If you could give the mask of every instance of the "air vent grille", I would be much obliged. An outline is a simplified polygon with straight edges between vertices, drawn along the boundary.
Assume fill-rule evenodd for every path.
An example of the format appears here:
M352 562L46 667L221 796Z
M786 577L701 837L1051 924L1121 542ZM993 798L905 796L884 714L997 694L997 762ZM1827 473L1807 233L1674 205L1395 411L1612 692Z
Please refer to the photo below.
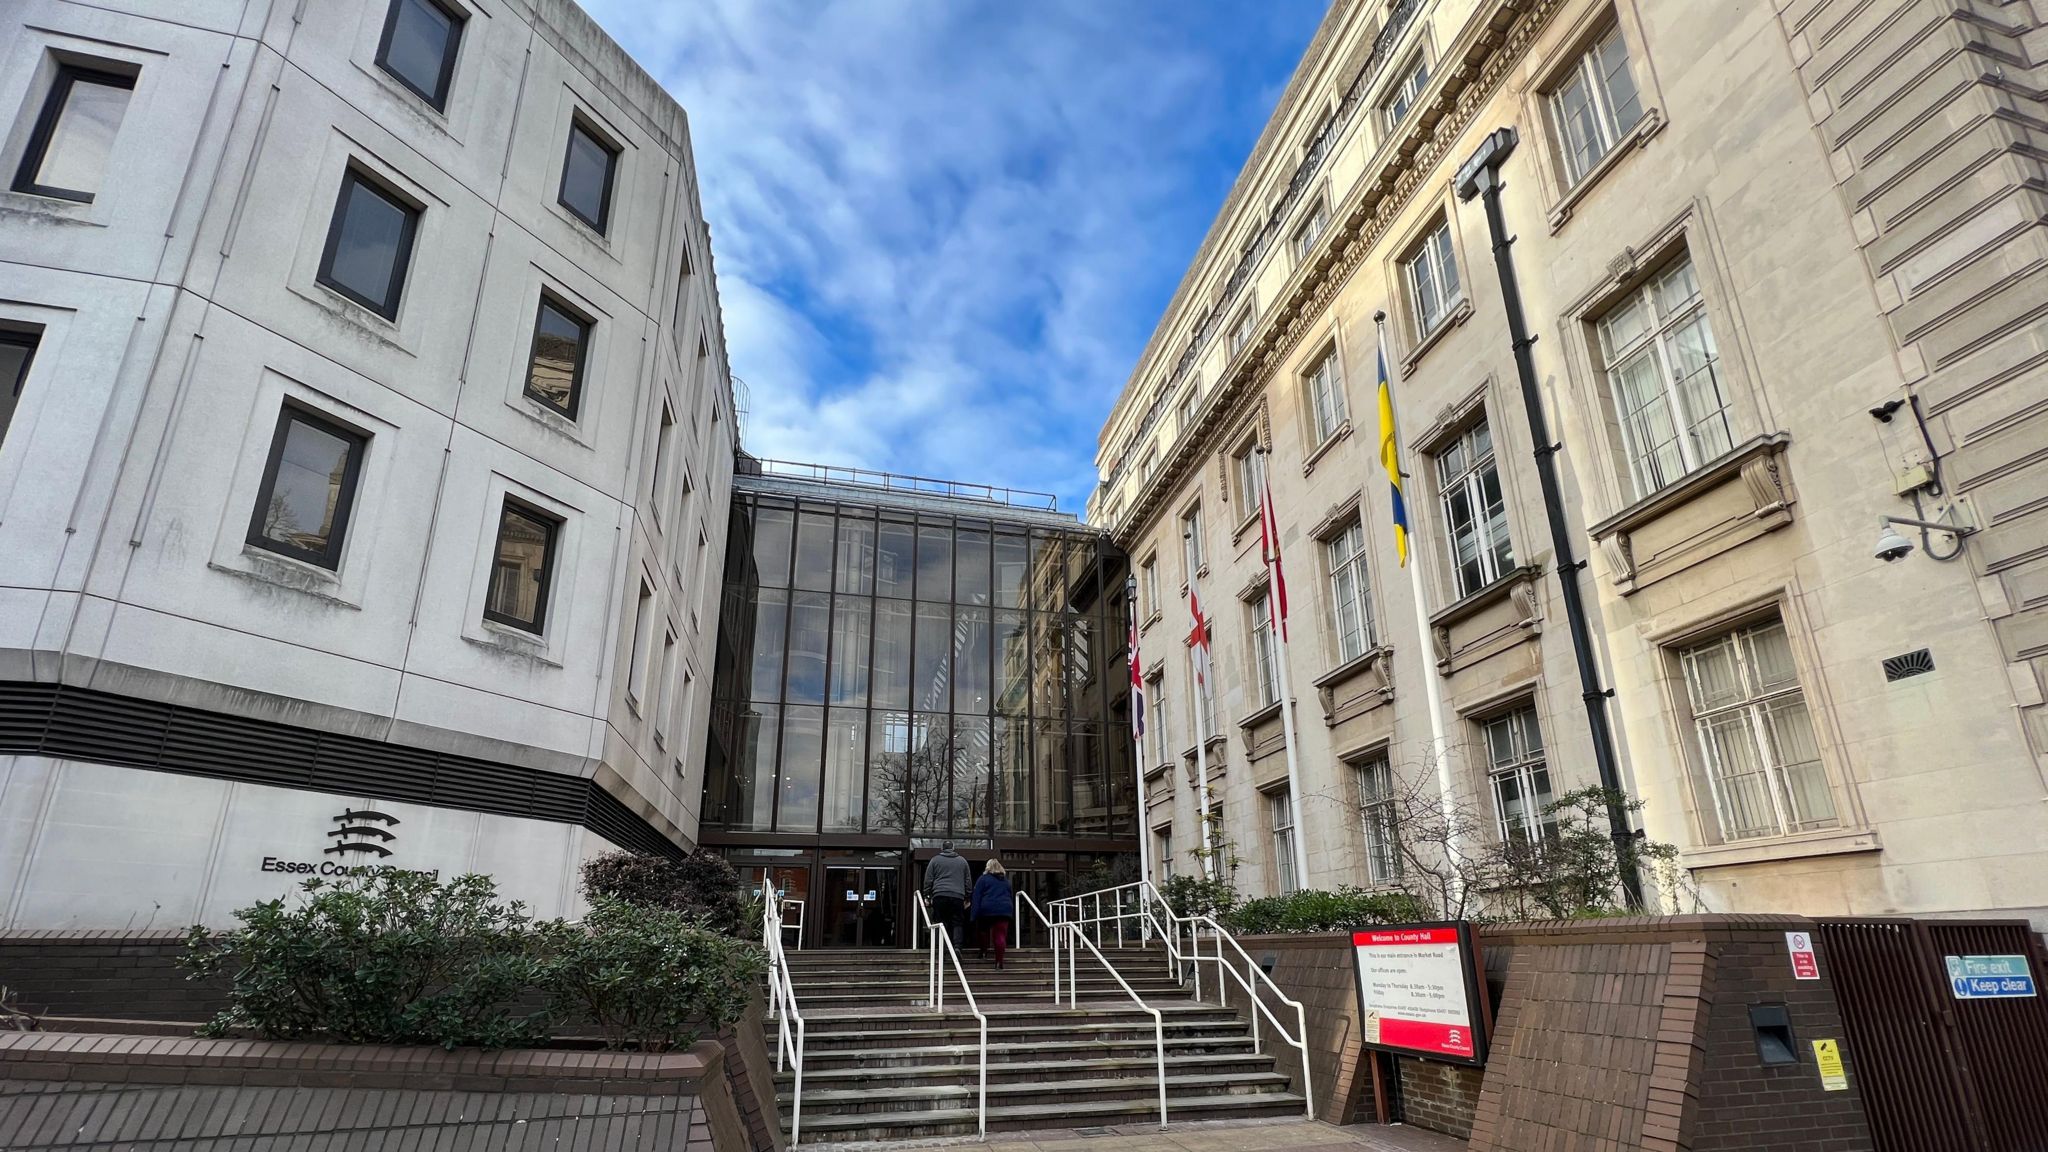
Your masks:
M1886 682L1893 682L1933 672L1935 665L1930 649L1923 648L1918 650L1887 658L1882 661Z

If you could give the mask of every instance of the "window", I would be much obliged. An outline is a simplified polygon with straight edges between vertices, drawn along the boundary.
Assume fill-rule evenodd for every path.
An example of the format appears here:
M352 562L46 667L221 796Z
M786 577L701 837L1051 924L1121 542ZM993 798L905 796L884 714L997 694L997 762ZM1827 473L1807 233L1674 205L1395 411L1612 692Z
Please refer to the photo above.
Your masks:
M1170 712L1164 687L1164 676L1150 680L1148 687L1147 707L1148 725L1153 737L1152 759L1147 767L1157 767L1172 763L1174 752L1170 729Z
M101 187L117 132L131 97L135 77L61 64L32 131L26 152L13 183L13 191L91 204Z
M1299 878L1296 874L1294 850L1295 823L1291 794L1283 789L1266 795L1269 814L1276 882L1273 895L1286 895L1299 889Z
M1369 883L1377 885L1397 882L1401 875L1398 837L1396 795L1389 761L1384 755L1353 765L1364 842L1366 874Z
M529 367L524 391L527 396L572 420L577 416L592 324L544 290L540 297L530 351Z
M1627 49L1619 26L1613 27L1575 62L1548 97L1550 111L1562 152L1567 185L1577 185L1643 115L1637 90L1628 66Z
M1251 643L1254 660L1256 701L1260 707L1270 706L1279 700L1277 655L1268 604L1269 592L1262 592L1250 603Z
M668 476L675 422L669 403L663 400L655 445L654 465L651 474L650 508L657 524L662 522L662 497L668 486Z
M1255 331L1256 323L1256 314L1254 308L1249 304L1241 310L1232 326L1229 338L1229 353L1233 358L1246 347Z
M317 277L319 282L390 320L396 318L420 212L418 208L375 183L360 170L350 167L344 175Z
M680 272L672 324L672 340L677 342L677 350L680 355L685 325L685 313L690 293L689 287L694 271L694 267L689 248L686 243L679 252Z
M1215 733L1213 714L1214 671L1212 667L1210 676L1195 684L1193 695L1193 712L1197 741L1204 741Z
M1383 116L1386 130L1391 132L1412 108L1429 82L1430 75L1425 55L1418 53L1403 70L1400 78L1382 106Z
M1369 600L1369 582L1362 522L1354 519L1345 529L1324 541L1325 560L1330 580L1332 625L1338 663L1345 663L1363 656L1375 643L1374 626Z
M602 235L606 231L618 150L600 138L580 120L574 120L571 125L558 199L561 204Z
M465 19L434 0L392 0L376 59L379 66L438 110L444 109Z
M1141 482L1149 480L1155 471L1158 461L1158 451L1156 447L1151 447L1147 452L1141 464L1140 475Z
M1610 385L1637 496L1647 496L1728 452L1733 447L1726 401L1719 376L1718 357L1697 279L1689 258L1682 258L1607 313L1598 323L1600 351Z
M1682 651L1681 657L1695 729L1721 838L1728 842L1835 827L1839 821L1782 621L1775 619L1735 631Z
M0 329L0 446L4 446L7 431L20 400L39 340L38 334L16 330Z
M1327 443L1349 416L1339 369L1337 352L1333 344L1314 364L1310 371L1303 376L1304 398L1308 411L1312 443L1317 446Z
M1442 324L1462 298L1458 271L1447 220L1438 224L1402 263L1403 271L1418 339L1426 338Z
M1158 866L1158 875L1162 881L1171 880L1174 874L1174 859L1172 845L1171 828L1159 828L1155 833L1156 845L1156 858Z
M658 694L655 715L655 739L658 746L666 747L671 729L674 693L668 679L674 674L677 638L674 632L664 629L664 636L659 658L652 681Z
M1540 730L1533 706L1524 706L1483 724L1490 768L1490 782L1501 839L1531 840L1556 834L1556 816L1545 812L1553 800Z
M1192 428L1197 421L1201 408L1201 382L1198 372L1184 392L1181 407L1181 425L1183 429Z
M1513 552L1488 424L1483 419L1434 456L1441 500L1445 513L1457 594L1462 597L1485 587L1514 567Z
M338 568L366 438L287 404L282 410L273 438L247 539L248 544L332 570Z
M654 593L651 587L643 581L640 585L631 640L630 660L627 678L627 696L636 706L647 699L648 671L646 661L653 623Z
M1202 518L1199 504L1188 508L1182 515L1181 523L1184 547L1184 575L1186 582L1191 584L1204 566L1204 553L1202 537Z
M1155 554L1146 558L1141 566L1142 603L1147 617L1159 615L1161 611L1161 597L1159 583L1157 558Z
M1318 198L1308 216L1294 234L1292 241L1294 257L1297 264L1305 262L1329 224L1330 214L1327 200Z
M538 634L543 630L560 521L508 496L504 501L497 532L493 570L484 613L486 619Z
M1255 435L1244 442L1232 457L1232 472L1244 520L1258 512L1261 502L1264 460Z

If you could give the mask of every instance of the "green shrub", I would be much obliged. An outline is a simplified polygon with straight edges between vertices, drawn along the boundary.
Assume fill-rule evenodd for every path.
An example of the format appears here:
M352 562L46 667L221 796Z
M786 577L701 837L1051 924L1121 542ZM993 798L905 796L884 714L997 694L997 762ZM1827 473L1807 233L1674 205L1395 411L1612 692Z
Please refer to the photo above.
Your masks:
M301 900L270 900L237 911L242 927L217 938L198 925L191 930L182 962L196 979L231 974L230 1005L204 1027L209 1036L247 1029L266 1039L318 1039L352 1043L427 1044L494 1048L535 1043L549 1035L551 1016L521 1004L546 976L540 933L520 902L501 903L489 878L467 874L442 885L433 874L393 869L365 870L337 879L308 879Z
M646 907L667 909L696 917L704 927L727 936L746 938L758 935L758 923L751 936L748 931L752 903L738 874L721 855L701 849L679 859L628 851L606 852L583 863L581 871L582 893L593 905L607 897Z
M1407 892L1368 892L1348 885L1335 891L1301 890L1282 896L1254 899L1229 910L1221 919L1227 929L1239 933L1303 933L1336 931L1364 924L1409 922L1430 919L1423 904Z
M1162 894L1177 916L1214 916L1221 920L1238 902L1238 893L1227 880L1177 874L1166 881Z
M546 926L553 1007L562 1018L585 1020L599 1029L609 1047L664 1051L687 1045L705 1031L714 1032L737 1021L746 1008L764 969L761 949L703 927L693 914L599 895L580 925L556 921Z

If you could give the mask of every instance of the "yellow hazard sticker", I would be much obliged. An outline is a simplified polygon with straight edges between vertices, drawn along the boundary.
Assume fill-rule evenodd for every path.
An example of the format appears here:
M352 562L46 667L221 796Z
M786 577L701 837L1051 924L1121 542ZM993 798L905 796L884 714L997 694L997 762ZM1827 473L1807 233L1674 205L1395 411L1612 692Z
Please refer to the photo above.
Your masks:
M1847 1090L1848 1084L1837 1039L1814 1039L1812 1043L1823 1089L1827 1091Z

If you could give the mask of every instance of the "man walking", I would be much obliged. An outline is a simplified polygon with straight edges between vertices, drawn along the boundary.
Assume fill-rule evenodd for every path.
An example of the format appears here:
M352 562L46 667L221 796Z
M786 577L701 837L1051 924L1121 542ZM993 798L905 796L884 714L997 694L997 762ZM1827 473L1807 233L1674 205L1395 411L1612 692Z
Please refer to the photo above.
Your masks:
M930 903L933 915L945 929L956 950L962 946L966 908L965 902L970 890L971 870L967 861L956 853L951 840L943 842L942 851L927 866L923 883L923 892Z

